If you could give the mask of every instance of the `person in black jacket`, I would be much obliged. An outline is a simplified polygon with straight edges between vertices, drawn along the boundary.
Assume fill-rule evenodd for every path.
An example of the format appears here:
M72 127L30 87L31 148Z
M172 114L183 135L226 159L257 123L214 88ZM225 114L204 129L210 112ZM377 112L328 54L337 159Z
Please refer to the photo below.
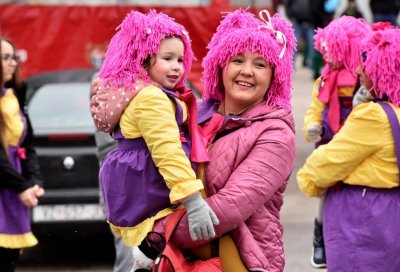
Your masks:
M348 4L346 8L342 14L340 15L343 16L352 16L356 18L365 18L359 9L355 0L348 0Z
M14 272L20 249L37 245L37 240L31 231L30 220L30 208L38 205L38 198L45 193L41 186L42 179L35 151L32 145L32 138L33 132L27 115L23 112L25 100L25 86L19 82L19 62L15 46L8 40L0 37L0 54L1 58L0 73L0 83L1 87L0 98L0 272Z
M294 28L297 42L297 51L303 50L303 57L304 55L303 65L311 69L313 64L312 63L313 58L315 53L313 37L314 33L314 21L311 6L311 0L285 0L284 2L286 14L292 23Z
M384 0L386 1L378 0L370 0L370 5L371 11L373 15L373 21L376 22L389 22L394 26L398 25L397 24L397 17L399 13L400 9L400 0Z

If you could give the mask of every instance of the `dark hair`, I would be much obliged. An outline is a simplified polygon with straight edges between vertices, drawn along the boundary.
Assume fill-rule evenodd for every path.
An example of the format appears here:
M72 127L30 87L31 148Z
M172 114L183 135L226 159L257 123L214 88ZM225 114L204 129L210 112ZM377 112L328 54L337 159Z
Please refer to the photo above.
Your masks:
M3 82L3 76L0 77L0 86L3 86L7 88L12 88L16 90L16 91L21 87L20 72L20 63L21 62L17 61L17 65L14 73L11 80L7 82ZM17 49L13 42L9 39L0 36L0 42L4 41L8 43L13 47L14 53L17 53ZM3 67L4 66L0 65L0 75L3 75ZM0 48L0 56L2 52L1 51L1 45Z
M0 88L2 88L0 94L0 96L2 96L3 88L12 88L17 92L20 87L21 87L20 74L20 65L17 61L17 65L14 73L11 80L7 82L3 82L3 62L1 62L0 69ZM6 155L8 154L7 150L7 146L5 138L5 128L6 126L4 117L2 112L1 103L0 104L0 145ZM0 57L2 53L1 50L1 42L4 41L8 43L13 47L14 51L15 54L16 52L16 48L14 44L8 39L3 37L0 37Z

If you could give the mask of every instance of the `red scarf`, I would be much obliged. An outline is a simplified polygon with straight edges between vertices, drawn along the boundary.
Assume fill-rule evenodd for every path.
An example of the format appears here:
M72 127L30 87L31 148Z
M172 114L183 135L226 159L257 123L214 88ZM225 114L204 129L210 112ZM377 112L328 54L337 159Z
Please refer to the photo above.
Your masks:
M327 105L328 109L328 113L327 116L329 125L334 134L337 133L343 124L340 123L340 114L341 110L338 93L338 88L348 86L355 87L357 78L348 71L344 69L329 70L324 71L322 78L324 85L320 89L318 96L318 99Z
M205 162L209 161L209 157L206 149L207 145L203 139L201 130L197 123L197 106L196 99L191 90L185 86L181 86L174 89L177 92L179 99L183 101L186 105L188 109L188 122L189 132L191 139L191 161L199 163L201 162Z
M224 116L219 113L214 113L209 121L202 126L202 130L203 140L205 141L205 145L207 146L212 143L213 140L218 132L221 128L223 124L224 120Z

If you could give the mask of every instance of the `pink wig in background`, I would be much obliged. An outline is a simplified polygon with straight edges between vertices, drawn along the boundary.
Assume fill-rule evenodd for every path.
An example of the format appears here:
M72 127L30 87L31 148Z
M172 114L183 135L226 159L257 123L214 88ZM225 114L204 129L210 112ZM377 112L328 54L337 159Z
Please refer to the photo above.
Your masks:
M234 12L227 14L218 27L216 32L207 47L209 50L202 63L203 71L202 81L204 86L203 99L212 98L222 102L224 95L224 89L221 76L223 68L227 65L231 58L241 53L245 53L248 51L259 53L274 69L272 82L266 96L267 103L271 106L278 108L290 109L291 105L290 101L291 97L291 80L293 72L293 56L296 46L296 42L293 29L290 23L277 14L271 18L264 13L260 13L261 19L257 19L254 15L242 9L239 9Z
M150 83L151 81L146 70L142 65L147 58L158 53L161 40L171 37L181 38L184 45L184 74L177 86L182 85L190 71L193 58L194 58L190 39L187 32L183 26L174 21L174 19L162 13L158 13L152 9L147 15L136 11L129 12L121 25L117 27L118 32L112 38L105 55L105 59L99 73L99 77L114 88L124 87L129 89L133 87L138 80Z
M383 98L387 96L390 102L397 106L400 106L400 29L385 29L387 30L376 31L371 38L364 40L363 52L366 54L366 58L364 66L364 70L368 78L372 81L373 85L372 89L377 97L378 98Z
M333 60L337 66L343 67L355 75L356 68L360 65L361 60L360 56L361 52L361 41L365 38L372 34L372 29L364 19L358 19L351 16L342 16L332 21L324 28L318 28L314 37L315 44L314 42L315 49L324 55L328 52L329 56L333 58Z

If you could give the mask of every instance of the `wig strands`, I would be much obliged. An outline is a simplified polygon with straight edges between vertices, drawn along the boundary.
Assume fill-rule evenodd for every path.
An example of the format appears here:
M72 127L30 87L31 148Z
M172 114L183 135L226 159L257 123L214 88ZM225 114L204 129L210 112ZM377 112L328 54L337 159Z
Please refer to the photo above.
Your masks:
M99 76L114 89L121 87L132 89L135 84L138 80L142 80L146 83L150 83L151 81L146 70L143 66L143 62L149 57L158 53L161 40L165 38L174 37L179 38L183 41L184 47L184 73L182 78L178 85L182 85L191 69L191 64L194 57L191 45L191 41L185 28L181 25L175 22L174 19L162 13L158 13L152 9L147 15L136 11L129 12L121 25L117 27L117 32L112 38L105 56L104 62L100 70Z
M296 47L296 42L293 29L290 23L277 14L271 18L271 23L275 31L280 31L286 38L286 49L281 60L279 57L285 45L281 40L277 40L275 32L265 27L266 23L257 18L252 14L242 9L240 9L232 13L229 13L218 26L217 30L208 46L209 51L203 61L202 66L204 70L202 79L204 87L203 98L213 98L219 101L223 101L223 87L221 77L222 70L235 55L249 51L258 52L264 59L270 63L274 70L273 79L266 98L268 105L278 108L289 109L291 108L290 100L291 96L291 79L293 72L293 54Z
M364 51L366 51L365 72L368 77L373 83L373 89L378 98L383 98L384 94L388 97L390 102L397 106L400 106L400 29L388 29L375 32L372 38L365 41Z
M372 30L364 19L359 19L349 16L343 16L337 19L336 19L324 28L318 28L314 37L315 39L315 47L321 54L325 54L327 49L329 55L333 58L335 65L342 66L347 70L351 72L355 75L356 68L360 65L361 40L362 40L372 34Z

